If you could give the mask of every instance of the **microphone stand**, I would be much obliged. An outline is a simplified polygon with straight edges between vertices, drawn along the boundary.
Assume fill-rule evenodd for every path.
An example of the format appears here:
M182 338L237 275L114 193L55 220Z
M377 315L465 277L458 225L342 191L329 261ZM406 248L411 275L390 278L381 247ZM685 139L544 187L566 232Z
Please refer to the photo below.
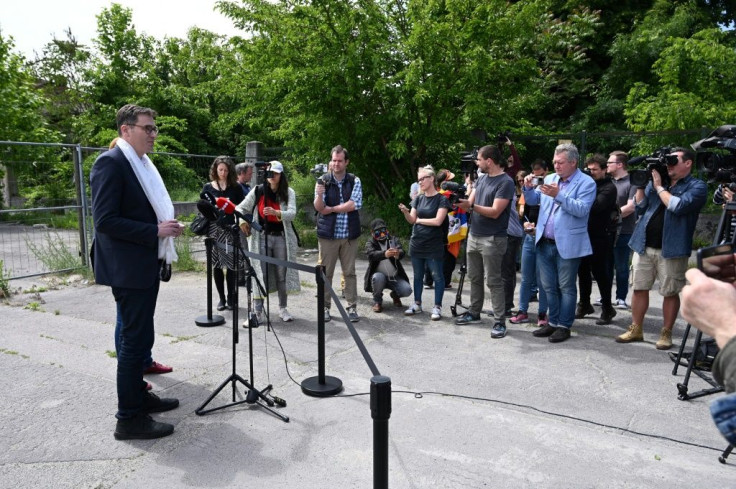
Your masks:
M254 387L253 346L252 327L248 327L249 349L250 383L237 374L236 360L237 362L236 347L239 341L238 319L239 299L238 287L235 287L233 297L232 332L232 372L202 404L194 411L199 416L229 407L245 403L257 405L284 421L289 423L289 417L281 414L271 408L277 403L266 396L274 388L270 385L260 391ZM250 325L255 319L251 307L252 278L256 275L248 258L243 254L240 241L239 217L235 216L235 225L227 225L232 237L234 267L236 274L236 282L243 270L243 264L247 264L246 279L246 288L248 296L248 316ZM232 387L232 399L231 403L208 409L204 409L229 383ZM246 399L236 401L237 385L238 381L246 387Z

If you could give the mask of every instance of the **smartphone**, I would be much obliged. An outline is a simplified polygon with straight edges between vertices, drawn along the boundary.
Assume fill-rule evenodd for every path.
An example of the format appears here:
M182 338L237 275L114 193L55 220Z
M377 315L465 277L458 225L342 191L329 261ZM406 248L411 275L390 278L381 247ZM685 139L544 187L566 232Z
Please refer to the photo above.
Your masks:
M721 244L713 246L701 248L697 251L697 266L703 273L712 278L731 283L736 282L736 262L734 259L734 244Z

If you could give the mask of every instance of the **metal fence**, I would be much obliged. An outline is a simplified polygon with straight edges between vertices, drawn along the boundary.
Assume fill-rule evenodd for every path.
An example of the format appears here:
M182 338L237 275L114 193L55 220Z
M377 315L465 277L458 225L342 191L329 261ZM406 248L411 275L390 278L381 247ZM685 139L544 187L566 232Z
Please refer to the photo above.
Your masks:
M89 171L97 156L108 148L85 147L77 144L56 144L0 141L0 167L2 202L0 206L0 277L9 280L68 271L87 266L93 225L90 209ZM527 169L537 157L550 162L556 145L563 141L571 141L580 148L581 159L593 152L606 154L619 149L637 154L670 144L685 146L708 135L709 130L704 128L695 130L640 133L620 132L589 132L511 136ZM196 155L160 152L149 155L161 173L177 209L177 216L191 215L200 190L208 178L214 155ZM195 253L203 252L204 247L200 240L193 240L191 250ZM283 148L266 149L269 158L278 157ZM311 195L301 196L299 204L309 208Z

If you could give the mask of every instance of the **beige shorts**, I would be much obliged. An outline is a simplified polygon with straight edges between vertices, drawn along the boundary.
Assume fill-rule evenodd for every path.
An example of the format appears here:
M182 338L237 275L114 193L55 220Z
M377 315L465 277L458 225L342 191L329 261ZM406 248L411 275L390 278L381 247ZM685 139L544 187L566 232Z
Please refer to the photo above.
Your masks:
M660 249L646 247L644 255L634 252L631 268L630 279L630 285L633 290L651 290L655 280L659 280L659 294L665 297L673 296L679 293L686 283L685 274L688 268L689 257L681 257L666 259L662 258Z

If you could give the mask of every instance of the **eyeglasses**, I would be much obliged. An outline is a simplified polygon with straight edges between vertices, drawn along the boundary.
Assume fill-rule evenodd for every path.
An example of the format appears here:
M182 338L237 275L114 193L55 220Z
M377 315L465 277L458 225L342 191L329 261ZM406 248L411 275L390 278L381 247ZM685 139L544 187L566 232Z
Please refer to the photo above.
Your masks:
M422 181L428 178L434 178L430 175L424 175L426 176L419 177L417 181L418 183L422 183Z
M617 161L612 161L607 162L607 165L610 165L620 163Z
M387 228L380 228L373 231L373 235L375 239L379 240L384 239L388 236L388 233Z
M141 128L149 135L156 135L159 133L159 129L157 126L153 125L145 125L145 126L134 124L128 124L128 126L140 127Z

